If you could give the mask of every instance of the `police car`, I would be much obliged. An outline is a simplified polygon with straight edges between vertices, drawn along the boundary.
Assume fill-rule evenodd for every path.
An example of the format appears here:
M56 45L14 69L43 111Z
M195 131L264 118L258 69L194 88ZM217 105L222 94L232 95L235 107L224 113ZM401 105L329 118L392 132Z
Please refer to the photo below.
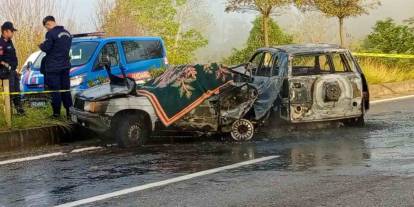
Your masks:
M74 35L70 54L72 67L70 71L71 83L71 88L75 93L103 83L109 80L104 69L99 66L98 61L102 56L106 56L112 61L111 69L115 75L120 75L124 73L130 78L134 79L138 84L143 83L150 78L149 70L152 69L162 68L168 64L165 46L161 37L103 37L103 33L89 33L85 34ZM45 53L39 51L32 54L23 66L21 80L21 88L22 92L43 92L45 89L44 78L40 71L40 66ZM31 102L33 106L43 105L46 99L40 95L33 96Z

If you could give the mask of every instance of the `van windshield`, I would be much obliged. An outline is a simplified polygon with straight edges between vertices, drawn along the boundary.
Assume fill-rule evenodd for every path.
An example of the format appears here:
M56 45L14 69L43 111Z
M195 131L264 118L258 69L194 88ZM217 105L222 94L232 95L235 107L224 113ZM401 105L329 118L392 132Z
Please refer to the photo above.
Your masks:
M71 66L74 67L80 66L85 64L89 62L89 61L93 55L99 43L97 42L73 42L71 48L70 52L71 62ZM41 62L44 57L46 55L43 51L39 56L34 63L34 65L33 69L35 70L39 70L41 66Z

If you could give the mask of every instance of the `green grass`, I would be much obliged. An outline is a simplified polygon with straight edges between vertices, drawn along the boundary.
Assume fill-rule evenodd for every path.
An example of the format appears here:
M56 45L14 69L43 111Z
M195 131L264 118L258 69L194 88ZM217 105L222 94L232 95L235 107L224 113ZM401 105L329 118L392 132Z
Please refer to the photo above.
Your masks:
M61 119L54 119L50 118L52 114L52 110L50 106L43 108L33 108L25 107L26 112L26 116L21 116L13 115L12 120L12 129L14 130L19 129L23 129L39 127L50 126L58 125L64 127L70 127L70 122L66 120L66 117L62 117ZM0 131L4 131L8 129L7 128L5 120L3 114L0 114ZM0 105L0 112L3 113L3 107L4 106ZM2 103L2 98L0 100Z
M386 64L376 61L372 59L363 59L359 61L364 72L369 84L377 84L386 83L399 82L409 80L414 80L414 66L410 65L403 66L396 64Z

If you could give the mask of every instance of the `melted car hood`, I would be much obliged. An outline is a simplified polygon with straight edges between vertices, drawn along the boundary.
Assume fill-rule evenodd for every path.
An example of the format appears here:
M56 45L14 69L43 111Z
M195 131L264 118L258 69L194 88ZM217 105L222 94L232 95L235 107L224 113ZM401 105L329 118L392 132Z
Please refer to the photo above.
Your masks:
M106 83L89 89L84 91L77 95L77 96L83 100L88 101L100 101L116 97L125 96L126 96L135 92L135 85L132 80L128 79L126 79L126 84L122 85Z

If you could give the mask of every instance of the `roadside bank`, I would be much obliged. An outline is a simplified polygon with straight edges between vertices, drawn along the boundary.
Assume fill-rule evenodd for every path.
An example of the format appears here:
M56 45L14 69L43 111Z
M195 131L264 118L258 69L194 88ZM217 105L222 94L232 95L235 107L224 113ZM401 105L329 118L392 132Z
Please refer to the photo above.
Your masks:
M409 80L407 81L391 83L387 83L370 85L369 88L371 99L372 100L378 100L386 98L392 98L400 96L409 95L414 94L414 80Z

